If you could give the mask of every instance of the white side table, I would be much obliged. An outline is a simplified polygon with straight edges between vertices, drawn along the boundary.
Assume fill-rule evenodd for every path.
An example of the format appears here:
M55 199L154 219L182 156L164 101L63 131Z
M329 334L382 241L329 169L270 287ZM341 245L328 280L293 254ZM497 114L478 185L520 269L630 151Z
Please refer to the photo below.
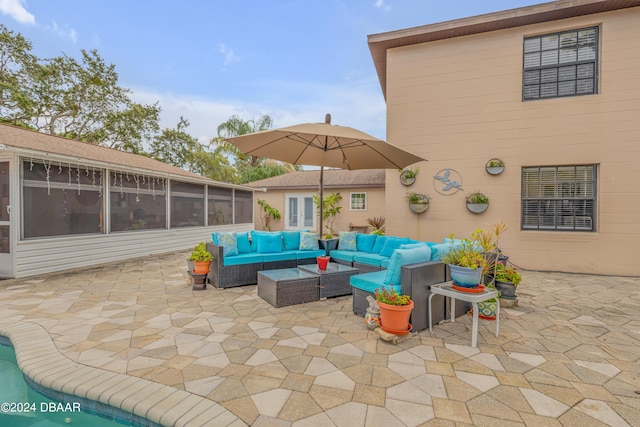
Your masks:
M478 308L477 303L485 301L490 299L495 298L497 302L496 317L496 338L499 334L500 302L499 304L498 292L496 289L486 288L482 293L476 293L464 292L456 290L452 287L452 282L431 285L430 289L431 293L428 300L429 316L429 329L432 333L432 318L431 301L434 295L438 294L451 299L451 322L455 322L455 300L458 299L471 303L473 307L472 340L471 347L477 347L478 319Z

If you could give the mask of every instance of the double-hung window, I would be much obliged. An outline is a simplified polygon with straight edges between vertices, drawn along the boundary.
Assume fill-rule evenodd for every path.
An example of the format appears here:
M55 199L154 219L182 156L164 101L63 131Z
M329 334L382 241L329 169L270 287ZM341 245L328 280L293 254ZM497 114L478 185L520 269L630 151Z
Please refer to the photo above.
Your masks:
M525 167L522 170L522 230L585 231L595 231L596 201L596 165L578 165L574 166L559 166Z
M593 94L597 93L598 55L598 27L591 27L581 29L524 38L523 83L523 101L552 98Z
M350 211L367 211L367 193L350 193Z

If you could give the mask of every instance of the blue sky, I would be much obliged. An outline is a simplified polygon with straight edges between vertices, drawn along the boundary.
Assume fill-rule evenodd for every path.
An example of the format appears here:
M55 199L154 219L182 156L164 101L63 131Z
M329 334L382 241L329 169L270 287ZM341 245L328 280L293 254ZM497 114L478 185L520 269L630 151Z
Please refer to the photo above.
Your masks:
M184 0L180 1L152 0L0 0L0 22L33 42L35 55L42 58L65 54L78 57L81 49L96 49L106 62L115 64L122 85L132 90L134 100L144 103L159 102L162 109L161 122L162 127L174 127L181 114L191 122L189 132L203 142L215 136L217 126L235 113L246 119L267 114L274 118L274 128L305 122L322 122L327 112L332 114L333 123L357 128L385 140L385 104L367 43L368 35L535 4L543 0L250 0Z

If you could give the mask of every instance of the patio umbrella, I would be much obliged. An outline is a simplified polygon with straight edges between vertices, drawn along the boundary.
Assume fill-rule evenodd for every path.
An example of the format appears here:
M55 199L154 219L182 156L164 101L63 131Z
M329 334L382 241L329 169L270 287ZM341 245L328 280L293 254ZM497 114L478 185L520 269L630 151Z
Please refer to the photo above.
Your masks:
M324 167L329 167L353 170L362 169L400 169L425 159L358 130L348 127L330 124L331 116L327 114L324 123L309 123L258 132L229 138L227 140L245 154L273 159L297 165L320 166L319 199L323 201L323 175ZM320 203L320 234L323 229L323 220L322 203Z

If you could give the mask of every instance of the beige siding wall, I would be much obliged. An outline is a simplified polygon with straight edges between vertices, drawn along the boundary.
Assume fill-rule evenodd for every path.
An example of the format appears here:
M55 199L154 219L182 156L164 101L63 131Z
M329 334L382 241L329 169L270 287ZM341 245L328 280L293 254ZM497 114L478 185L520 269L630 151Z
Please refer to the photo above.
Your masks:
M351 189L325 189L325 196L338 191L343 197L340 204L342 207L341 213L336 217L334 224L334 230L339 231L348 231L350 224L357 226L362 226L367 225L367 218L385 216L385 188L355 188ZM285 225L284 211L285 194L317 194L317 192L291 189L292 190L270 190L265 193L257 192L255 194L254 221L255 229L260 231L263 227L260 217L261 210L257 203L258 198L266 200L268 204L280 211L283 219L271 223L271 230L283 230ZM367 193L368 206L366 211L350 211L350 194L355 192L360 193Z
M634 260L640 248L640 83L640 7L613 12L534 25L388 50L387 98L388 114L388 141L428 159L420 168L416 183L408 189L429 192L432 197L429 211L419 216L411 213L401 197L407 189L400 184L395 171L387 171L386 213L388 234L406 235L437 241L451 233L465 237L476 228L497 219L505 220L511 226L500 245L517 266L534 269L609 274L640 275L640 265ZM522 102L522 37L596 25L600 26L600 52L599 91L597 95ZM526 166L571 165L598 164L597 232L520 231L521 167ZM443 168L453 168L461 174L464 190L448 197L434 191L433 176ZM465 194L479 189L490 197L490 208L478 216L467 211L464 202ZM502 158L507 165L504 174L492 176L485 171L484 164L492 157Z

